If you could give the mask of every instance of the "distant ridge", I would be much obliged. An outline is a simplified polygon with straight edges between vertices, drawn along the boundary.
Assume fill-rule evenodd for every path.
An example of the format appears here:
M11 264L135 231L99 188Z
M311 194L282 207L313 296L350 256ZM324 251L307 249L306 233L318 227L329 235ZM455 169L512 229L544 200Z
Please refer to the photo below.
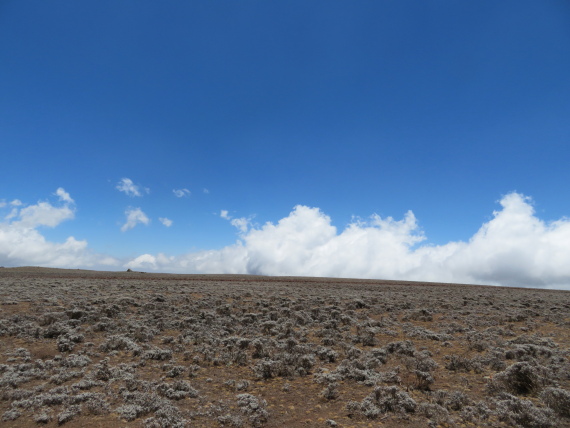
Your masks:
M501 288L514 289L534 289L542 291L562 291L541 288L521 287L512 287L476 284L448 283L439 282L379 279L342 278L334 277L288 276L273 276L242 274L165 273L134 271L108 271L30 266L22 266L18 267L0 267L0 277L13 276L29 277L76 278L119 279L135 280L152 279L216 281L225 282L229 281L281 283L291 282L300 283L322 283L374 285L407 285L429 287L441 286L462 287Z

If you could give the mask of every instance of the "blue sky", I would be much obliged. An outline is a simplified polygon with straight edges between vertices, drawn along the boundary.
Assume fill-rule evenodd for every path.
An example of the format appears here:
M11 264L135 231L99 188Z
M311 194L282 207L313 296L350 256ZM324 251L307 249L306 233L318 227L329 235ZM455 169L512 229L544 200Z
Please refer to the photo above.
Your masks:
M566 216L570 216L570 4L565 1L482 1L478 2L372 1L209 1L205 2L107 1L20 1L0 2L0 264L7 266L26 264L114 269L132 268L180 272L228 272L407 278L433 280L452 280L515 285L565 287L570 281L570 244ZM473 254L478 238L499 224L506 225ZM399 244L403 252L388 264L385 250ZM514 221L524 215L527 225L502 235ZM519 254L521 241L541 248ZM79 244L64 246L70 236ZM546 280L544 272L557 272Z

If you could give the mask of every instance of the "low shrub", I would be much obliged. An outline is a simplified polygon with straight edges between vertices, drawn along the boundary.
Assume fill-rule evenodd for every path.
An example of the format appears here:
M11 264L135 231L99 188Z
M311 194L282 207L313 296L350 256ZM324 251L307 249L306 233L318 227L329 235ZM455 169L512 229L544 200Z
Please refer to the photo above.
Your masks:
M264 425L268 421L269 413L266 408L268 403L263 399L259 399L251 394L245 393L237 395L237 403L242 413L248 416L249 421L253 427L258 427Z
M496 394L497 393L505 392L518 395L528 395L537 393L541 388L549 382L548 375L548 371L545 367L538 365L533 365L527 362L519 362L510 366L505 370L496 374L487 386L489 392Z
M376 419L382 414L389 412L403 414L415 412L417 404L406 392L402 391L396 386L392 386L386 387L380 386L375 388L373 392L366 397L360 402L350 401L347 405L347 409L349 416L357 415L361 415L369 419Z
M558 414L565 417L570 417L570 392L564 389L560 388L552 387L548 387L543 390L540 394L540 398L547 406L553 410Z
M495 413L500 420L514 426L533 428L548 428L556 426L554 412L548 408L541 408L537 407L529 400L520 399L510 394L502 393L496 402L497 407Z
M16 409L11 409L7 411L2 415L2 421L6 422L11 421L13 421L19 418L22 414L21 412Z

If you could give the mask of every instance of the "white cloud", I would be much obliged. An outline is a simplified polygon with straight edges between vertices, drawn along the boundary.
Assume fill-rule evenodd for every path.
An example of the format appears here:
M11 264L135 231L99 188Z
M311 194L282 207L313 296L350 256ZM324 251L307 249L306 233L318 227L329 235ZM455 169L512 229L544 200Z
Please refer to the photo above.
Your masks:
M18 206L24 205L23 204L20 200L16 199L12 201L11 200L10 205L17 207Z
M373 215L368 220L355 220L340 232L331 223L331 219L317 208L298 206L286 217L274 224L270 222L256 228L246 219L232 219L224 209L219 215L232 222L240 230L238 243L219 250L206 251L175 257L155 257L153 267L159 271L183 272L226 273L374 278L544 287L570 288L570 264L567 259L570 252L570 220L565 218L549 223L537 218L530 199L518 193L510 193L501 199L501 210L494 212L492 219L482 225L468 242L457 241L438 246L430 245L419 228L414 214L410 211L400 220Z
M184 188L182 189L174 189L173 192L176 197L181 198L186 196L190 196L191 192L188 189Z
M37 228L41 226L56 227L63 221L72 219L74 215L73 201L69 195L64 189L60 188L55 193L63 204L59 206L54 206L48 202L41 202L21 208L24 204L19 199L10 203L13 207L10 214L0 221L0 265L7 266L17 266L28 265L62 267L90 267L107 268L118 265L118 261L111 257L95 254L89 250L87 242L83 240L78 240L71 236L61 243L47 241Z
M147 225L150 223L150 219L146 215L140 208L128 208L125 212L126 219L126 223L121 227L121 231L125 232L126 231L135 227L139 223Z
M245 234L248 230L250 223L249 219L243 218L235 218L237 219L232 219L230 222L232 226L236 227L240 232L240 233Z
M157 268L157 261L156 263L157 258L149 254L144 254L137 257L131 261L124 266L131 269L139 269L144 268L153 270Z
M220 210L220 217L224 219L229 220L231 225L235 227L239 230L241 234L245 234L248 230L251 223L251 218L243 218L245 217L235 219L231 216L227 210Z
M12 208L12 209L9 214L5 216L5 220L10 220L13 218L17 217L19 213L19 210L16 208Z
M22 228L35 228L39 226L55 227L65 220L69 220L74 218L75 212L74 204L73 200L67 192L62 188L58 188L55 193L64 204L59 207L54 206L48 202L39 202L35 205L31 205L23 208L17 208L23 205L19 200L13 201L12 204L14 207L9 215L5 217L5 220L17 219L12 224Z
M56 194L60 199L60 201L68 203L74 203L74 201L70 196L64 189L60 187L56 190Z
M143 195L143 192L148 193L151 191L147 188L142 188L139 186L134 184L132 180L128 178L122 178L119 182L116 187L119 191L123 192L129 196L133 197L135 196L139 197Z
M173 221L167 218L162 218L162 216L159 220L164 226L169 227L173 224Z
M204 188L203 191L204 194L208 194L211 192L206 188Z
M67 205L60 207L55 207L47 202L40 202L37 204L26 207L19 210L19 213L13 212L13 217L17 216L21 217L17 224L23 227L34 228L38 226L42 226L55 227L63 221L75 218L74 217L74 210Z

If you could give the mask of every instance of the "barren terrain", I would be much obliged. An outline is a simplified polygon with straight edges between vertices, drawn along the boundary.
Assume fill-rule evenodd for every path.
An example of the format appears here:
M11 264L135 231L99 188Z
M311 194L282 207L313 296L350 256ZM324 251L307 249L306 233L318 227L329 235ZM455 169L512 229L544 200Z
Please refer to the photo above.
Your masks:
M128 426L161 427L475 427L570 427L570 292L546 290L389 281L224 275L180 275L29 268L0 268L0 425L8 427L62 426L101 427Z

